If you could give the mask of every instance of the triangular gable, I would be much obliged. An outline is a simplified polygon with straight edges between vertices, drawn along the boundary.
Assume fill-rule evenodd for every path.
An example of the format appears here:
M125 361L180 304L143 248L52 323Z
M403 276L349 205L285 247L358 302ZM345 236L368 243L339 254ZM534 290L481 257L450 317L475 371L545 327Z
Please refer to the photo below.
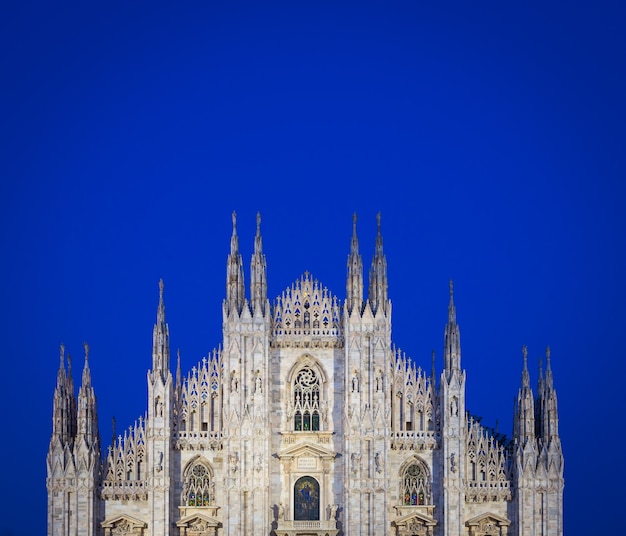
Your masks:
M100 524L104 528L113 528L122 524L128 525L131 529L140 528L147 528L147 523L138 519L132 517L124 514L122 514L109 519L104 521Z
M477 526L483 521L491 519L496 522L500 525L509 526L511 522L507 519L494 513L488 512L476 516L467 521L466 521L465 525L469 527L472 526Z
M308 442L304 442L286 448L277 453L279 458L294 458L292 457L307 455L315 457L328 458L332 458L336 457L336 452L321 446Z
M394 523L397 526L409 526L412 522L416 522L428 526L434 526L438 523L435 519L420 512L413 512L395 520Z
M204 528L215 528L220 527L221 523L215 519L209 516L205 515L201 513L193 513L182 518L176 523L177 527L182 528L190 528L194 526L201 526Z

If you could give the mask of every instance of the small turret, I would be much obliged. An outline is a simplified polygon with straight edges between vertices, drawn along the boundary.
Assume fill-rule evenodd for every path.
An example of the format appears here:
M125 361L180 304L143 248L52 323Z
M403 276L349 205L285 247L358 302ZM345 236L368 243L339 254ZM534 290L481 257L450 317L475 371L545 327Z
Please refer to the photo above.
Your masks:
M381 214L377 213L377 232L375 252L369 274L369 283L368 298L373 315L377 315L379 308L386 317L388 310L388 291L387 268L386 258L383 252L383 243L381 231Z
M350 253L348 257L347 266L346 299L348 314L351 314L353 309L356 309L358 313L361 313L363 302L363 270L362 259L360 254L357 234L356 229L357 216L355 212L353 216L353 230Z
M454 302L454 297L453 282L449 281L450 299L448 310L448 321L446 325L444 336L444 362L446 377L449 381L454 371L461 372L461 366L460 362L461 358L460 333L459 327L456 320L456 308Z
M245 301L245 297L244 276L242 258L239 252L239 248L236 224L236 213L232 212L233 229L231 239L230 251L227 262L227 282L225 306L226 306L226 314L230 315L233 311L240 315L242 311Z
M253 315L259 310L262 317L265 315L267 299L267 288L266 261L265 256L262 251L262 240L260 231L261 215L257 212L257 226L254 247L254 251L251 262L251 275L250 292L251 302L250 307Z
M153 329L153 357L152 368L153 372L160 374L164 382L170 370L169 328L166 322L164 301L163 297L164 289L164 283L162 279L159 282L159 302L157 312L157 319Z

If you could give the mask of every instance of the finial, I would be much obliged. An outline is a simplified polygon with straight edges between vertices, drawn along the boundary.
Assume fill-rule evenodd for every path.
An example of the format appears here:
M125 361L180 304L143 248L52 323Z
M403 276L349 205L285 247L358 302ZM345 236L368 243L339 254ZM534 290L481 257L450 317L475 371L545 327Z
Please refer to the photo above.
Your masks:
M550 360L550 347L549 344L546 348L546 357L548 364Z
M257 226L257 235L261 234L260 233L261 216L260 212L257 212L256 222Z
M527 347L528 346L524 345L522 347L522 352L525 363L526 362L528 353Z
M85 362L89 361L88 360L89 354L89 346L86 341L85 343L84 341L83 345L85 352Z
M236 231L236 212L234 211L232 213L233 233L234 232Z
M60 346L60 361L62 367L64 363L65 348L63 343L61 343Z
M449 282L449 287L450 297L452 298L454 293L453 286L453 281L451 278Z
M382 213L378 212L376 217L377 221L377 225L378 231L380 234L381 222L381 214Z
M357 214L355 211L353 214L353 228L356 233Z

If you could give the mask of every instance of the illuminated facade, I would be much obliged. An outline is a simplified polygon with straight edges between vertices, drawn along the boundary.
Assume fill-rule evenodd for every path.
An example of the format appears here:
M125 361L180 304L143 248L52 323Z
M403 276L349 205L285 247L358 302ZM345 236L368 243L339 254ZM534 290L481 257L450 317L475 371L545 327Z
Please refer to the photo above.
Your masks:
M386 265L379 222L366 297L355 219L348 262L346 299L342 302L307 272L270 304L267 297L266 265L258 217L248 296L245 291L235 216L228 261L222 344L184 375L179 364L171 374L169 338L162 281L153 340L152 366L148 374L147 413L101 454L94 392L91 385L87 345L81 386L77 397L63 347L54 398L52 435L48 457L48 534L56 536L123 535L163 536L256 535L289 536L381 535L428 536L562 536L563 459L558 431L557 402L548 353L536 394L532 392L524 349L521 386L518 393L512 439L508 439L474 419L465 407L466 374L461 364L461 348L452 285L444 341L444 370L428 373L392 344Z

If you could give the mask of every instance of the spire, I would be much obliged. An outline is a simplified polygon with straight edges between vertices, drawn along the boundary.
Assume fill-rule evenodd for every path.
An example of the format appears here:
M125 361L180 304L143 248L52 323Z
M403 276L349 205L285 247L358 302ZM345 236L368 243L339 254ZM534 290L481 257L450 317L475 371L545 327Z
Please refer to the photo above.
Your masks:
M524 345L522 349L523 357L522 385L522 389L530 389L530 377L527 364L527 356L528 354L527 347Z
M347 268L346 297L348 312L349 315L355 307L360 314L363 302L363 272L362 259L359 253L359 246L356 228L357 216L354 212L353 219L353 231L352 235L350 253L348 257Z
M177 357L176 378L176 388L180 388L182 380L181 367L180 349L178 349L177 352Z
M236 214L233 210L232 216L233 228L231 239L230 251L227 261L227 292L226 299L227 313L230 314L233 310L240 314L242 310L245 300L243 265L241 256L239 252L239 247L236 226Z
M523 365L521 385L518 394L515 411L515 420L514 424L515 432L515 436L522 446L526 445L530 441L534 441L535 435L535 415L533 394L530 385L530 378L527 365L527 357L528 353L526 345L522 347L523 361Z
M62 343L60 346L60 362L53 399L53 424L52 437L60 440L62 445L71 444L75 435L76 421L76 401L74 395L73 383L71 380L71 364L66 375L65 366L65 348ZM70 358L68 354L68 363Z
M252 314L259 309L264 316L267 299L267 287L266 264L265 256L262 251L262 239L260 229L261 217L260 213L257 213L257 225L254 246L254 251L251 262L251 281L250 286L251 306Z
M166 322L164 299L163 300L164 290L164 283L162 279L159 282L159 302L157 310L157 318L153 330L153 357L152 370L160 373L164 381L170 368L169 328Z
M65 348L63 343L61 343L60 348L60 363L58 372L57 377L57 389L65 388L67 382L67 378L65 370L64 362Z
M547 346L546 351L546 367L545 388L548 390L553 390L553 377L551 367L550 354L551 356L550 346Z
M85 342L83 346L85 351L84 366L82 376L82 383L78 395L77 433L77 437L83 439L90 448L98 443L98 432L96 402L94 391L91 382L91 377L89 365L89 345Z
M372 311L375 316L380 307L382 310L383 314L387 314L388 291L387 270L386 258L383 252L383 243L381 231L381 214L377 213L377 232L375 252L370 270L368 298Z
M559 441L558 424L558 409L556 392L554 388L550 357L550 347L546 347L546 366L544 387L541 393L539 393L539 403L541 414L540 418L541 420L540 426L541 434L545 445L553 441Z
M456 319L456 308L454 302L454 293L452 279L449 283L450 300L448 308L448 321L445 329L444 338L444 364L447 377L449 380L453 371L460 371L460 360L461 356L460 337L460 331Z
M85 350L85 354L84 365L82 376L82 386L85 387L85 386L89 387L91 384L91 378L89 364L89 346L85 341L83 344Z

